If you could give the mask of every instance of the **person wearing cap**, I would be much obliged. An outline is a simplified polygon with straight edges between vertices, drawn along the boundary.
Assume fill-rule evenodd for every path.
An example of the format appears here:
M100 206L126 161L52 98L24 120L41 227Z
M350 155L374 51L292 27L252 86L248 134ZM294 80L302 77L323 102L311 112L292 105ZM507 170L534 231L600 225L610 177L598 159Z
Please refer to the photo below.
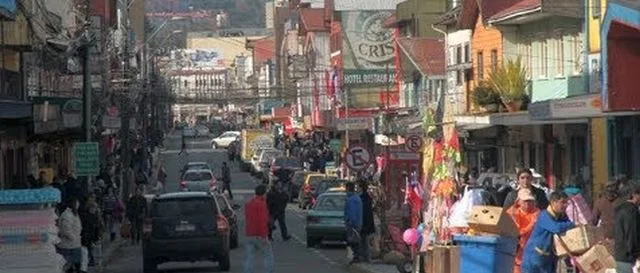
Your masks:
M517 198L516 203L507 210L507 212L513 219L519 231L519 242L516 254L516 257L514 269L514 273L519 273L521 272L520 268L522 263L523 249L530 236L540 211L536 206L535 201L535 197L529 189L520 189L517 194Z

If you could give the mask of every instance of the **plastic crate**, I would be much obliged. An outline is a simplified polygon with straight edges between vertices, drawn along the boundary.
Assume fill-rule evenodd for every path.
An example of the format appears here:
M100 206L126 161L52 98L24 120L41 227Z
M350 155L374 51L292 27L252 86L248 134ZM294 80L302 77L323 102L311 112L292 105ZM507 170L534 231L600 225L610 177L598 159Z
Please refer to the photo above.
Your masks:
M515 261L515 256L518 243L517 239L509 237L493 236L478 236L456 235L453 239L454 243L460 247L460 272L487 273L512 273Z

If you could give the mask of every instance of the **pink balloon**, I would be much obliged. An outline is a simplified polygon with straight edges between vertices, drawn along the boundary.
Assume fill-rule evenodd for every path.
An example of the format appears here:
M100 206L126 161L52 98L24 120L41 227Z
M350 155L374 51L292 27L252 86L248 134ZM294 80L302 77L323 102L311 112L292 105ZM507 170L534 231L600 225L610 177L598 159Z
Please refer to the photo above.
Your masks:
M416 229L414 228L410 228L406 230L405 230L403 234L403 239L406 244L411 245L415 245L417 242L419 238L419 235Z

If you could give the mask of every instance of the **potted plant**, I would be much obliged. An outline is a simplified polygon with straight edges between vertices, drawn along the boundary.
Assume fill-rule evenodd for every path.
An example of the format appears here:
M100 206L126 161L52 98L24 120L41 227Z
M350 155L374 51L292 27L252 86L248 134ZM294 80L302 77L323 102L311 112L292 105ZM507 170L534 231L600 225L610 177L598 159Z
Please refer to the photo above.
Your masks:
M482 107L489 112L495 112L498 110L501 98L499 94L490 86L484 82L481 82L474 90L473 95L473 99L475 104Z
M526 90L528 82L526 70L523 65L520 56L516 60L509 60L490 73L488 83L499 95L502 102L509 112L519 111L522 106L523 100L526 95Z

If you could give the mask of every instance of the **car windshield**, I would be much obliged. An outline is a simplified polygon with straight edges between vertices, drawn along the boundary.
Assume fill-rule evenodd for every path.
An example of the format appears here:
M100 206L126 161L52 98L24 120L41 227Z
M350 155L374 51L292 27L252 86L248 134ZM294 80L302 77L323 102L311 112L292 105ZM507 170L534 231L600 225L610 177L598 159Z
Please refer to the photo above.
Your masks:
M319 211L343 211L345 206L346 200L346 195L336 195L332 194L330 195L323 195L319 197L316 204L313 209Z
M211 198L181 198L179 199L166 199L154 200L152 203L152 216L169 217L192 216L203 215L204 212L211 211L215 211L215 204Z
M235 135L231 133L223 133L223 134L219 136L219 138L223 138L234 137Z
M190 173L186 173L184 177L184 180L189 181L195 181L210 180L213 178L210 172L188 172Z
M263 153L262 161L265 162L271 161L274 158L281 153L277 151L267 151Z
M300 165L297 159L288 157L279 157L281 158L277 158L275 162L275 165L278 166L285 168L296 168L300 166Z
M194 164L192 165L188 165L186 169L189 170L194 170L205 169L209 169L209 166L205 164Z

